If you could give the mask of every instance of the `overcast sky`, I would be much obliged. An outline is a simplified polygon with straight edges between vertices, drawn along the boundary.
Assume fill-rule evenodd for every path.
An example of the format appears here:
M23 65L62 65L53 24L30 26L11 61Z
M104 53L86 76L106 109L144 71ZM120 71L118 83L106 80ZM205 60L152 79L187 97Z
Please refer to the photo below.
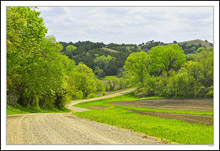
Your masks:
M41 15L44 19L44 23L48 29L48 35L54 35L58 41L72 42L83 41L103 42L107 44L112 42L117 43L129 43L138 44L152 40L165 42L169 43L175 40L179 42L197 39L206 40L213 43L213 7L39 7L39 11L41 11Z

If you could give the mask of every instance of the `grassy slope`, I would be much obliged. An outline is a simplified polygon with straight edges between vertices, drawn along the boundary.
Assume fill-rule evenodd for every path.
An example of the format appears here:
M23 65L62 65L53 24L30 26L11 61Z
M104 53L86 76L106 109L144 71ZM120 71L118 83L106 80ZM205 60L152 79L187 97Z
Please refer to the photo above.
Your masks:
M194 40L193 40L181 42L176 42L179 44L184 44L184 43L188 44L199 45L199 42L203 47L206 46L207 48L211 48L212 47L209 42L206 42L202 40L198 39ZM174 43L168 43L169 45Z
M140 108L107 104L105 103L116 101L129 101L141 99L148 99L152 98L152 97L142 98L136 98L130 94L125 95L116 97L103 100L99 100L91 102L87 102L78 104L75 106L89 108L92 106L108 106L109 108L102 110L93 109L93 111L77 112L73 114L83 117L100 122L118 126L119 127L131 129L138 132L142 132L151 135L159 137L167 140L171 142L176 142L182 144L213 144L213 126L209 126L205 125L188 123L181 120L161 118L159 117L139 114L126 110L130 108L137 110L142 110L158 112L166 112L171 113L169 112L175 113L211 115L213 114L213 112L203 111L192 111L156 109ZM153 97L154 98L160 98L158 97Z
M106 51L115 53L119 53L119 51L113 49L107 48L103 48L105 47L101 48L102 49Z

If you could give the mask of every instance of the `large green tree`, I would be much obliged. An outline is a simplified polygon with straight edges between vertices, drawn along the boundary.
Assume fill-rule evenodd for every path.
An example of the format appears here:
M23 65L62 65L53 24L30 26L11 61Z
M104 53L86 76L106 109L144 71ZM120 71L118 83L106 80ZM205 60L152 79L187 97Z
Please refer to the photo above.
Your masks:
M159 46L153 47L149 52L149 54L151 62L151 66L149 66L150 73L155 75L159 75L161 74L163 70L168 71L171 69L175 69L176 70L178 69L185 64L186 60L184 53L184 52L178 44L172 44L174 45Z
M135 52L130 54L126 61L124 66L125 70L131 79L131 81L141 87L142 86L147 74L148 74L148 67L150 62L149 57L149 56L146 52L142 51L140 52Z
M33 8L27 7L7 7L7 79L8 83L7 84L7 88L8 92L15 93L18 89L20 93L24 88L26 93L28 92L27 83L23 80L28 81L24 78L29 74L30 75L31 70L37 70L35 69L39 62L38 58L42 53L40 46L40 42L44 39L47 29L44 25L43 20L40 16L39 18L40 13ZM22 95L25 93L21 93Z
M51 107L64 107L65 97L68 91L66 90L75 89L68 84L68 80L71 79L69 71L70 72L75 65L74 61L70 60L65 56L61 54L62 45L56 42L56 40L54 36L45 37L47 29L44 25L43 20L40 16L39 18L40 13L35 8L25 7L7 7L7 88L8 100L11 104L11 96L18 98L18 103L23 106L30 106L39 108L39 106L43 108Z
M81 63L79 65L78 64L74 70L74 74L73 76L77 89L78 90L82 92L84 97L87 97L90 93L94 93L96 92L98 88L98 83L99 85L98 81L99 81L96 77L96 76L92 69L86 66L85 64Z

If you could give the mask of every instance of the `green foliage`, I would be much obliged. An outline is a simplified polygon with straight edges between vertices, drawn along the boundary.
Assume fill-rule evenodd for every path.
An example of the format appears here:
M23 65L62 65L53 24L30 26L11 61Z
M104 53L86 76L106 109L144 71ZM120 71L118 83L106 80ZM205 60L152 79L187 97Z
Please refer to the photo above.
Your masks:
M105 93L105 87L104 83L100 80L96 80L97 84L97 91L99 92L102 91L100 92Z
M145 79L144 84L142 92L143 96L151 96L155 95L156 83L157 83L159 78L156 76L152 76L148 74L146 80Z
M72 56L73 52L73 51L77 49L76 47L72 45L68 45L66 48L66 53L70 58Z
M137 84L137 86L143 86L143 81L145 80L146 76L145 76L148 72L148 67L150 62L149 57L149 56L146 52L143 51L139 52L135 52L131 54L130 54L125 63L124 69L125 68L126 72L127 71L130 78L133 83Z
M23 107L30 108L31 111L42 112L41 110L52 110L56 109L60 110L64 109L67 103L72 100L72 97L76 96L79 98L86 97L91 93L96 92L99 84L101 90L105 86L101 86L100 83L91 69L85 65L81 64L76 67L75 62L60 52L63 48L62 44L56 42L55 36L49 36L45 37L47 29L44 25L42 17L39 17L40 13L29 7L7 7L7 83L7 103L15 108L17 103ZM78 49L71 44L66 49L67 53L73 53Z
M97 87L98 85L96 81L97 81L97 79L92 69L88 67L84 64L79 64L74 70L73 79L74 77L75 84L77 89L83 92L83 96L86 97L91 93L92 93L96 92L98 88Z
M87 97L88 98L94 98L96 95L94 93L90 93Z
M149 52L147 51L151 50L151 48L158 46L162 46L167 45L165 43L158 41L150 40L152 41L149 41L145 43L143 43L138 46L142 47L140 48L146 52Z
M75 97L76 95L76 99L82 99L83 97L83 92L82 91L78 91L77 93L76 91Z
M130 84L129 80L121 78L117 78L117 76L107 76L103 79L108 81L102 82L104 83L105 91L114 91L121 90L123 89L132 87L133 85Z
M94 70L94 71L100 80L101 79L105 77L105 73L103 69L100 69L97 65Z
M185 64L186 60L183 50L179 46L178 44L172 44L174 45L161 46L157 46L152 48L149 52L150 60L151 60L151 64L149 67L149 72L152 74L156 75L160 75L161 74L163 70L168 71L172 69L178 70L176 69L178 69Z
M195 51L198 53L206 49L204 47L200 47Z
M70 42L69 43L63 42L59 42L63 45L63 49L60 51L63 52L66 56L66 47L69 45L73 45L77 47L76 50L73 51L71 56L68 56L72 59L78 64L82 62L91 68L95 71L96 66L100 66L98 65L94 61L97 57L105 56L105 58L109 58L107 57L110 56L117 59L115 59L110 61L110 63L107 67L101 68L103 67L99 67L102 71L100 72L104 72L104 75L116 75L119 69L122 68L128 55L133 52L137 52L138 50L137 46L136 45L124 44L118 45L120 44L114 44L112 43L107 45L102 43L98 43L86 41L82 42L78 42L74 43ZM99 76L97 70L95 73Z
M97 56L94 60L94 63L98 66L94 69L96 69L96 74L97 72L98 77L104 77L106 72L110 66L114 61L116 58L113 57L109 55L107 57L103 55L98 57Z
M211 86L207 88L207 92L208 91L206 95L206 97L213 97L213 86L211 84Z
M60 42L63 46L62 52L66 55L67 55L76 62L77 65L81 61L94 70L97 65L94 61L97 57L105 55L103 56L107 57L109 55L115 58L117 58L112 62L110 66L104 70L105 75L115 75L119 73L120 73L120 68L122 68L128 56L133 52L138 52L141 50L147 52L151 50L151 48L158 46L163 46L170 45L159 41L157 41L152 40L138 45L134 44L116 44L112 43L108 44L87 41L81 42L80 41L75 43L70 42L68 43L64 42ZM205 42L201 40L191 40L193 41L183 42L178 42L178 44L183 50L186 55L196 53L197 49L201 47L208 48L213 47L213 43ZM77 47L76 50L73 51L71 56L69 56L66 52L66 47L69 45L73 45ZM187 46L186 47L187 44L191 44Z
M125 63L124 70L124 78L129 80L134 83L139 87L135 93L135 95L139 97L156 95L163 96L168 96L191 97L212 97L213 92L210 87L213 85L213 49L204 49L203 51L193 54L187 55L188 60L186 63L186 58L181 47L179 47L177 43L173 45L159 46L154 47L149 51L149 55L143 51L141 52L132 53L127 59ZM187 47L192 45L188 44Z
M17 104L16 107L13 107L8 105L7 108L7 115L20 114L36 113L63 113L70 112L70 110L65 108L60 109L54 108L48 109L50 110L45 110L33 107L22 107L21 105Z

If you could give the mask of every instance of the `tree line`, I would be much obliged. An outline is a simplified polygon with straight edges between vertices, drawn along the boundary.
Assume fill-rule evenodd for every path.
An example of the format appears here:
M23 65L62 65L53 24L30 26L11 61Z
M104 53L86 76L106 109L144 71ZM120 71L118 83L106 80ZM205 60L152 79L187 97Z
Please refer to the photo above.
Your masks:
M135 93L136 95L141 97L146 96L150 96L154 95L165 96L174 97L172 96L181 97L213 97L213 50L212 48L201 50L203 51L192 54L187 60L181 47L177 44L172 44L174 45L158 46L154 47L147 53L143 51L130 54L125 63L124 70L125 68L124 74L123 72L125 78L130 79L130 81L138 87L137 91Z
M96 42L98 43L87 41L80 41L75 43L71 42L68 43L64 42L59 42L63 45L63 49L60 51L71 59L73 59L76 63L77 64L81 62L85 63L88 66L94 70L97 76L101 79L105 76L114 75L122 75L121 71L123 70L123 67L127 58L131 53L136 52L140 52L142 49L145 53L146 52L150 51L153 47L160 46L165 46L169 44L167 44L163 42L152 40L138 45L134 44L117 44L113 43L107 44ZM188 42L182 43L178 43L174 40L174 44L177 44L181 47L184 52L184 54L189 54L188 56L195 53L200 52L205 49L206 49L206 46L202 42L204 41L198 40L196 42L186 43ZM108 59L106 59L110 57L115 58L110 61L111 66L107 66ZM206 44L212 46L212 44L207 42L206 43ZM102 62L98 61L99 62L95 61L101 59L102 57ZM106 64L105 66L100 65L102 64Z
M63 48L62 44L57 42L54 36L46 36L47 30L46 26L44 25L43 18L39 17L40 13L37 8L23 7L7 7L7 103L15 107L18 104L24 107L29 107L49 110L55 108L60 109L64 109L66 104L73 99L85 98L94 96L94 93L99 92L104 92L105 88L103 82L98 79L92 69L83 63L75 64L74 60L70 59L65 55L63 55L61 51Z

